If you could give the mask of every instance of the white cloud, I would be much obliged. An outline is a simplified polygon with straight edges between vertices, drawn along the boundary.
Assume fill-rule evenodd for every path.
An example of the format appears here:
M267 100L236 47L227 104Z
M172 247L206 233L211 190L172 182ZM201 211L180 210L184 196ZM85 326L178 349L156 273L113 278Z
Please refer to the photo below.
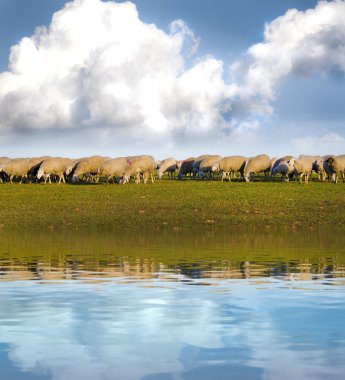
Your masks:
M135 4L129 3L103 2L99 0L74 0L54 15L49 28L38 27L33 36L24 38L11 49L8 72L0 73L0 120L3 129L46 129L92 127L106 128L144 136L148 133L172 133L203 134L225 122L222 115L228 110L227 100L230 94L222 76L223 63L211 57L200 58L189 70L185 69L185 59L196 51L199 40L182 20L172 21L169 35L152 24L146 24L140 21Z
M109 155L120 154L120 148L112 149L117 142L126 147L122 154L137 154L138 147L145 146L147 153L157 154L197 154L212 150L221 154L244 153L250 155L261 153L267 148L267 138L263 138L267 119L274 111L273 105L279 83L290 75L306 75L313 72L345 71L345 1L321 2L314 8L303 12L292 9L266 25L264 41L249 48L242 58L231 65L232 81L225 81L223 72L224 62L211 56L195 57L200 41L182 20L172 21L168 32L141 21L135 5L131 2L121 3L97 0L74 0L54 15L49 27L38 27L31 37L25 37L11 49L8 71L0 73L0 127L2 139L15 149L22 149L28 136L32 137L30 144L38 154L52 154L48 147L51 134L74 147L73 154L91 154L90 146L96 148L91 153L99 153L99 148ZM231 142L236 142L234 150L228 151ZM46 148L39 152L35 144ZM83 131L83 141L80 140L79 131ZM298 129L296 138L302 135Z
M322 155L333 154L343 154L345 143L345 138L337 133L331 132L321 136L310 136L299 138L295 138L291 139L292 149L298 152L302 152L306 154L318 154Z
M302 75L309 75L316 72L326 73L335 70L345 73L345 1L340 0L331 2L321 1L315 8L304 11L293 9L288 10L284 15L265 25L264 42L253 45L249 48L244 59L237 61L230 67L234 78L244 77L242 84L237 86L237 94L243 107L255 114L260 113L273 113L272 102L276 97L276 91L279 83L289 75L297 74Z

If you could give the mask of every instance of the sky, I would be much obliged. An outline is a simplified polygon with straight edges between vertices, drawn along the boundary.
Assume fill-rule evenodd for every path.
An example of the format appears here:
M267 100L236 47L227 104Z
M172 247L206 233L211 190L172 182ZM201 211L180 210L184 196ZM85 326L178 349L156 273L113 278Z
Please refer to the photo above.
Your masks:
M47 155L78 157L95 154L110 156L151 154L160 159L170 156L180 159L207 153L225 155L242 154L249 156L264 153L274 156L308 154L345 154L345 77L345 4L344 0L326 1L297 0L291 1L261 0L135 0L131 2L91 0L76 0L69 2L58 0L0 0L0 130L1 156L20 157Z

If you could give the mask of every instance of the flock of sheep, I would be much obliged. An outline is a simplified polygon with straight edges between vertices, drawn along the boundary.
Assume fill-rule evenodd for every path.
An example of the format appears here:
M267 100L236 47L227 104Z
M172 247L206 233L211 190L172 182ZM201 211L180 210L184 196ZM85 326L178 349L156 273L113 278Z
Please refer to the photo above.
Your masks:
M115 158L96 156L74 159L55 157L16 158L0 157L0 182L17 180L21 183L25 180L30 182L53 181L63 182L70 181L74 183L81 181L91 181L98 182L100 178L105 178L107 182L126 184L132 180L136 183L147 182L150 177L153 183L156 176L161 179L165 172L171 178L183 179L189 176L193 178L212 178L214 174L219 173L222 181L236 178L237 172L248 183L251 179L253 174L264 173L267 181L269 175L273 176L280 175L283 181L287 181L294 177L307 183L310 179L313 172L317 173L321 181L327 180L337 182L339 174L345 182L345 155L335 156L314 156L302 155L297 158L290 156L270 159L265 153L254 157L234 156L221 157L217 155L204 155L197 157L191 157L181 161L170 158L159 161L148 155Z

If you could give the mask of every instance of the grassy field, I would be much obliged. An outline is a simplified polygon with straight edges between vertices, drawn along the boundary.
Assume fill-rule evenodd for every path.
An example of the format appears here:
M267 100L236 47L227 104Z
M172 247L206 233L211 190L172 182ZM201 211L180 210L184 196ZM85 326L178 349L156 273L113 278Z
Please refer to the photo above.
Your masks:
M161 180L151 184L108 185L102 184L97 185L17 184L0 184L0 228L5 229L30 228L34 227L47 229L64 228L103 228L120 229L125 228L172 229L197 228L204 226L225 228L232 226L269 227L286 226L291 227L324 225L345 226L345 184L341 183L336 184L314 182L307 185L297 183L263 182L245 183L241 182L223 183L219 181L181 181Z

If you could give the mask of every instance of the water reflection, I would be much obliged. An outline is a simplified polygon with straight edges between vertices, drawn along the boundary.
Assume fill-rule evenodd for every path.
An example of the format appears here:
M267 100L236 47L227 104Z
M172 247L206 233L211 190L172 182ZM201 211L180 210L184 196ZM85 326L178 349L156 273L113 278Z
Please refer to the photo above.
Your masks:
M21 280L60 280L96 278L97 280L120 277L134 277L139 279L158 278L170 281L173 277L177 280L180 276L188 278L227 278L288 277L292 279L309 280L322 277L344 277L345 269L345 258L344 253L345 233L323 230L301 231L261 231L256 233L245 231L231 231L224 233L205 231L180 233L164 231L148 234L125 232L118 235L110 232L72 232L64 231L45 233L34 231L17 234L3 231L0 235L2 243L0 249L0 281Z
M6 379L52 379L56 380L133 379L157 380L178 379L343 379L345 368L345 335L342 322L345 309L344 287L345 249L343 233L336 240L323 231L291 232L288 241L285 233L267 232L253 235L245 230L234 233L159 233L152 235L97 233L28 233L19 235L2 232L0 254L0 359L2 375Z

